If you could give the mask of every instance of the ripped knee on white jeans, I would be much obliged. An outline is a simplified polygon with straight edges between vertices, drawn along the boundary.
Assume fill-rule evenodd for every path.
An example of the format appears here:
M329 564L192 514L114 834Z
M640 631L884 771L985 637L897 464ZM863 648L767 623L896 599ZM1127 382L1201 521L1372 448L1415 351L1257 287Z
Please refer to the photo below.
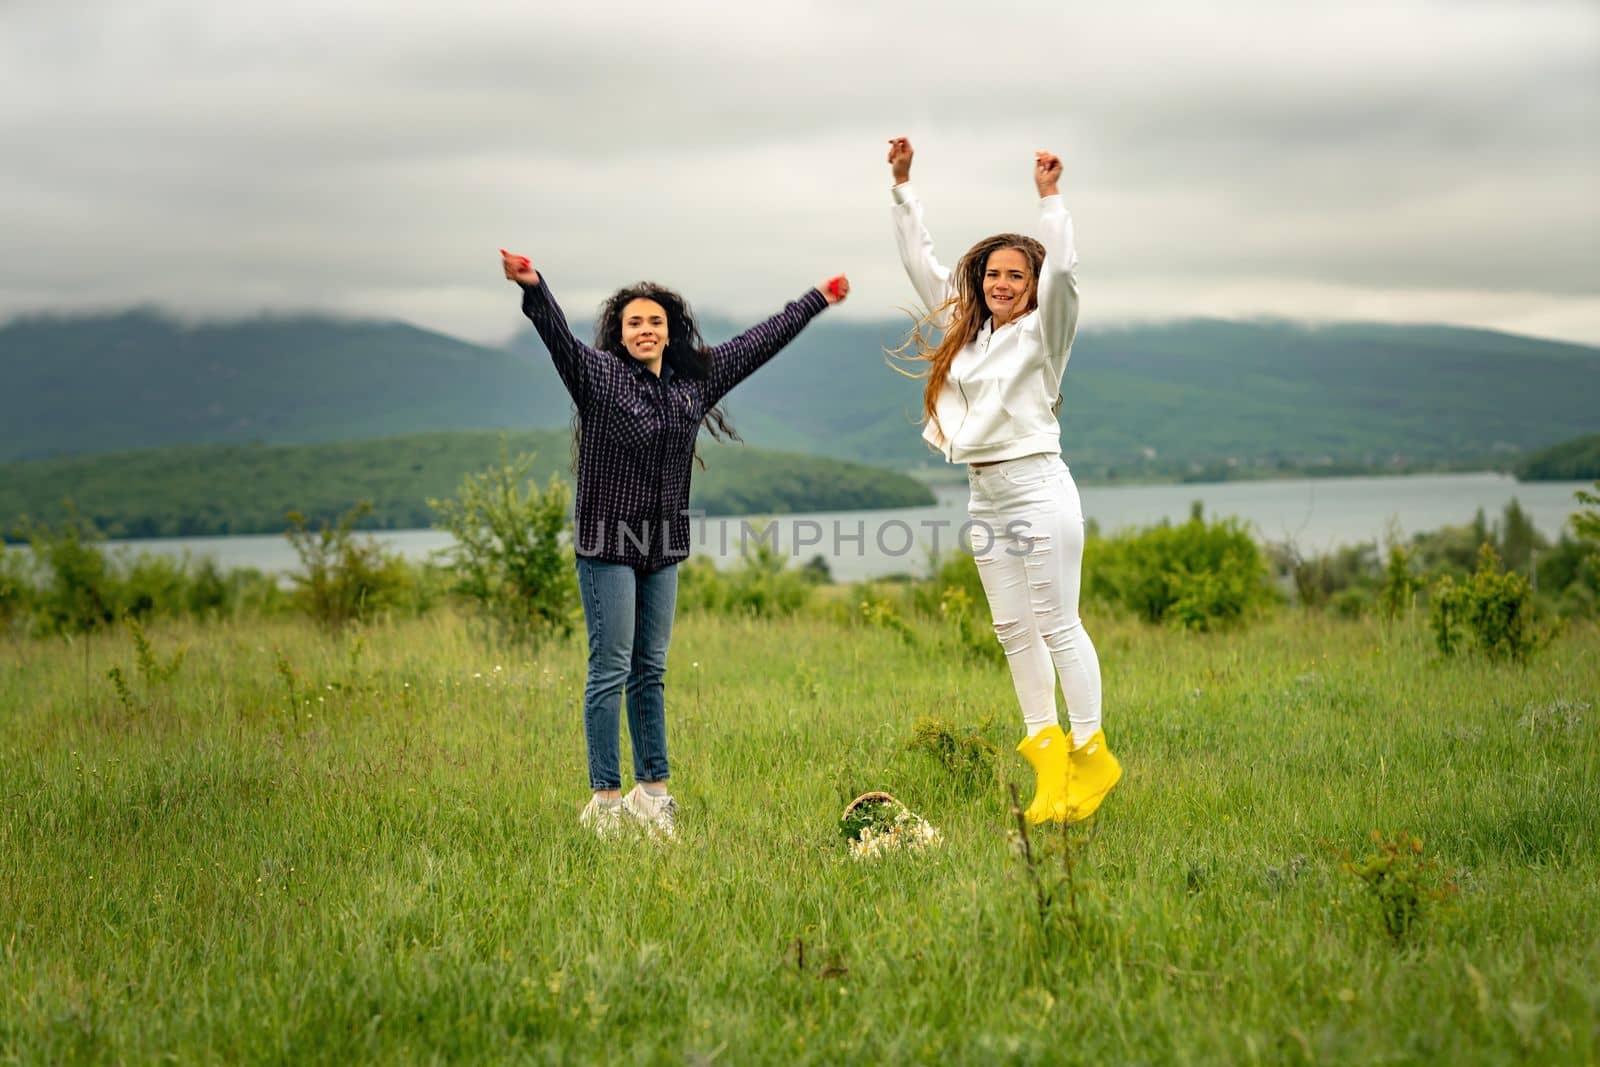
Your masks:
M1047 629L1041 628L1040 636L1048 648L1053 652L1065 651L1076 643L1078 635L1083 631L1081 618L1072 621L1062 626L1058 626Z
M1025 650L1032 642L1032 627L1028 621L1015 619L994 620L994 630L1006 654L1010 655Z

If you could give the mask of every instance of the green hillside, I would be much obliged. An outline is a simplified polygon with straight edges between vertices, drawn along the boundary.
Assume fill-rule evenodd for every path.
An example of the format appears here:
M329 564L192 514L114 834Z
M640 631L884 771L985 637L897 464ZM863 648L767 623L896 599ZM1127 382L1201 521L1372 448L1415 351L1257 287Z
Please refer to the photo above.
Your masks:
M0 329L0 373L7 387L0 395L0 461L199 443L278 443L349 440L437 430L548 427L566 422L567 399L558 382L535 375L531 356L481 347L395 322L348 321L323 317L277 317L192 325L153 311L138 310L116 315L21 318Z
M1526 481L1600 480L1600 434L1592 434L1550 447L1534 454L1517 465L1516 474L1519 479Z
M1064 384L1063 445L1074 470L1086 478L1175 475L1242 465L1268 469L1499 465L1559 441L1600 431L1592 383L1600 378L1600 349L1477 330L1360 324L1314 327L1285 322L1186 321L1081 332ZM301 317L189 325L147 310L117 315L25 318L1 328L0 460L127 450L175 444L340 441L452 429L534 429L565 426L571 406L538 340L527 330L499 351L398 324ZM941 464L918 437L921 383L893 373L881 353L900 336L900 322L861 323L825 316L728 398L733 421L751 444L902 468ZM708 340L723 340L745 324L712 318L702 323Z
M295 509L314 519L333 519L364 498L375 505L363 526L382 529L427 527L436 517L425 501L454 495L463 474L497 463L502 435L482 432L424 434L350 443L311 445L201 445L0 465L0 520L9 534L23 517L54 524L67 515L66 501L113 537L195 536L283 531L285 513ZM700 448L707 467L696 474L691 504L713 515L823 511L933 504L931 491L905 475L841 461L704 442ZM557 472L570 481L569 439L562 430L504 435L511 452L536 452L534 476L541 485Z
M1082 332L1074 348L1063 388L1063 448L1076 471L1088 478L1124 476L1144 469L1225 460L1279 461L1297 466L1491 463L1600 427L1600 410L1592 403L1593 382L1600 379L1600 349L1475 330L1367 325L1311 327L1278 322L1191 321ZM808 449L900 466L936 461L921 442L915 425L921 384L892 373L878 352L892 330L822 324L735 396L737 414L752 428L751 440L764 444L767 433L812 441Z

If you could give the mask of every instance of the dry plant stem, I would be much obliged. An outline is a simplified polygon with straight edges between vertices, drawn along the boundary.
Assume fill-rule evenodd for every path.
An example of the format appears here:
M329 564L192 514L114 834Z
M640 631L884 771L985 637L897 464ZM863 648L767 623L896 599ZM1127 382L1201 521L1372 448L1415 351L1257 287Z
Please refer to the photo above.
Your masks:
M1051 896L1037 870L1036 859L1032 850L1027 823L1015 782L1008 785L1012 803L1012 812L1018 827L1025 866L1034 885L1041 922L1047 918L1051 900Z
M1067 886L1070 918L1076 929L1079 917L1073 856L1073 844L1068 823L1061 824L1063 862Z

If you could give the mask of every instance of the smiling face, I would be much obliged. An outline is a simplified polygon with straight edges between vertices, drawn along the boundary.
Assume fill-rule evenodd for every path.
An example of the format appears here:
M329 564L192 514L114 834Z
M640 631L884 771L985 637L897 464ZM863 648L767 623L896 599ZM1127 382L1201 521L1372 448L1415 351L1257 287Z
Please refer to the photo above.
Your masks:
M996 328L1027 312L1034 281L1032 269L1028 259L1021 250L1014 248L1001 248L989 254L982 281L982 288L985 304L992 317Z
M660 304L653 300L641 298L632 300L624 307L621 317L621 335L624 348L634 358L643 362L653 362L662 358L669 340L667 312Z

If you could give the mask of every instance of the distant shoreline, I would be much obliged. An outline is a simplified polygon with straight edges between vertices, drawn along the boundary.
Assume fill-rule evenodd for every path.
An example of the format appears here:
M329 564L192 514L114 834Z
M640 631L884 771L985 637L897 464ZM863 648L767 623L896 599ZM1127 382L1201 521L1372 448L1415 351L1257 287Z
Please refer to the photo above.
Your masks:
M1064 456L1079 486L1117 487L1198 485L1363 477L1402 477L1438 474L1497 474L1530 483L1574 480L1562 478L1522 478L1507 465L1486 463L1482 460L1447 465L1430 463L1412 466L1331 464L1302 467L1262 467L1241 465L1233 467L1207 465L1198 471L1182 474L1172 472L1106 476L1097 476L1092 472L1105 464L1093 462L1075 466L1070 456ZM961 465L950 465L946 468L921 467L905 470L905 474L932 488L966 485L966 468Z

